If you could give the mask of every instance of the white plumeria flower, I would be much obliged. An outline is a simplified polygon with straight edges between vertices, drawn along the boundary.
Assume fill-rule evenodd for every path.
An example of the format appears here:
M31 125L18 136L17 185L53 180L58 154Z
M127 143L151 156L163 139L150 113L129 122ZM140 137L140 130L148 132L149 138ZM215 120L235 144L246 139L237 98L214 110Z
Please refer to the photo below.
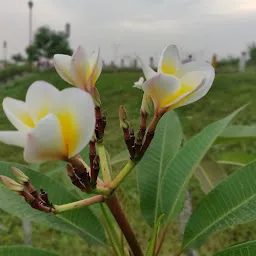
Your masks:
M76 88L68 88L60 91L50 84L43 81L37 81L30 86L27 92L25 102L7 97L3 101L3 108L7 117L18 131L0 131L0 141L12 145L19 146L24 148L24 160L31 163L37 163L59 159L66 160L78 154L89 142L93 134L95 126L95 115L94 104L91 96L86 92Z
M142 89L142 85L143 85L145 79L142 77L140 77L138 81L134 82L134 86L133 87L140 89Z
M102 60L100 56L100 50L93 52L89 58L83 48L84 47L79 46L72 56L65 55L61 54L54 54L54 65L56 70L63 80L64 80L70 84L75 86L83 90L90 92L92 92L96 82L99 77L101 73L103 64Z
M166 47L161 56L158 67L157 72L156 72L148 66L146 66L140 59L144 75L147 81L142 85L142 89L152 98L155 107L155 111L157 111L161 108L168 110L172 109L192 103L203 97L209 90L213 82L215 75L214 69L209 63L203 62L192 61L183 65L181 62L180 55L178 49L175 45L171 45Z

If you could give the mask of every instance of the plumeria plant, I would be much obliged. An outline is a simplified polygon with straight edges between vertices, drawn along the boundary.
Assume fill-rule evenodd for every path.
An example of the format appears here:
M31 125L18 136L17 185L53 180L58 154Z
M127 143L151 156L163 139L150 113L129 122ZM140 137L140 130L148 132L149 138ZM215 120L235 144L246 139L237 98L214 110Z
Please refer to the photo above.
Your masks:
M42 81L36 81L28 88L25 102L7 97L3 102L3 111L17 131L0 131L0 142L24 148L24 158L26 162L39 164L49 161L61 161L65 163L66 173L70 180L69 184L61 184L58 180L19 164L2 162L0 166L1 179L3 186L0 187L0 200L1 208L20 217L27 218L59 230L81 236L89 243L106 246L113 255L155 256L160 254L170 223L175 220L182 210L189 182L203 157L214 142L224 131L233 118L242 108L223 119L209 125L198 134L183 143L182 128L177 115L173 110L196 101L203 97L211 88L215 75L214 69L210 64L193 61L182 65L178 48L173 44L164 49L156 71L146 65L140 60L144 75L133 86L141 89L143 94L140 115L139 131L135 132L128 118L127 112L124 106L120 106L119 113L120 126L128 152L127 162L114 178L111 173L111 162L104 145L105 129L107 122L96 83L102 71L102 62L99 49L88 56L80 45L72 56L56 54L54 60L56 70L62 79L77 88L68 88L61 91L49 83ZM177 255L182 255L188 248L197 248L212 234L232 226L256 219L256 166L255 162L241 168L219 184L204 198L189 219L184 231L183 242ZM135 234L140 227L132 227L118 199L118 189L132 171L136 172L139 191L141 212L145 220L152 228L152 235L146 249L142 247ZM247 248L253 256L256 251L256 241L250 241L224 250L216 255L243 255L243 248ZM28 248L33 255L37 255L37 249ZM55 255L42 250L40 255ZM87 156L84 156L84 148L89 148ZM126 240L124 244L122 237Z

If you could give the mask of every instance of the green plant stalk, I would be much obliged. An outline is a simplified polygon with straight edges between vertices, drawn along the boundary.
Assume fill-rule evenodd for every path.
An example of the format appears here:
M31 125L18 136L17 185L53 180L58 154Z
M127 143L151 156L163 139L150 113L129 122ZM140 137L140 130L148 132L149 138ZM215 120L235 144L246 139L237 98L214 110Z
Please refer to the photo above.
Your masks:
M123 256L121 244L119 242L119 238L117 232L117 231L114 226L110 219L106 210L104 206L104 205L101 204L101 208L104 218L106 225L106 230L108 234L110 241L111 244L113 248L116 255L117 256Z
M93 191L93 193L99 194L107 196L108 196L113 192L109 189L111 188L109 188L101 186L97 186Z
M114 179L114 180L110 182L109 188L114 191L123 181L130 173L134 168L136 166L136 162L132 160L129 160L125 166L121 171Z
M108 159L105 148L103 142L99 142L97 143L98 153L99 153L101 169L103 177L104 182L107 184L111 182L111 175L109 165Z
M78 201L66 204L60 205L54 205L54 209L56 210L56 213L58 213L66 211L73 210L79 208L85 207L93 204L103 202L104 200L104 196L102 195L96 195L96 196Z

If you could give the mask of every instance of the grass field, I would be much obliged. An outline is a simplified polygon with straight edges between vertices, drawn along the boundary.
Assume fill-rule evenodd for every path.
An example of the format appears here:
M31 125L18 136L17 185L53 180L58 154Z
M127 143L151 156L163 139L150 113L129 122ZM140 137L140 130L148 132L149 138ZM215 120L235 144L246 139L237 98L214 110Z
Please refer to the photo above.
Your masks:
M177 110L184 128L184 133L187 138L195 134L208 124L221 118L224 117L239 107L249 102L251 103L244 111L238 115L234 122L241 124L251 124L256 122L256 77L255 72L251 71L241 74L227 74L217 75L216 79L212 88L206 97L196 103L184 107ZM107 73L102 75L97 85L100 92L103 104L103 108L107 114L107 127L105 137L105 143L111 157L125 149L125 146L122 139L122 133L119 129L118 113L118 109L121 104L127 108L132 125L137 129L139 121L139 110L141 102L142 94L138 89L132 88L132 83L139 78L140 73L135 73L124 72L120 73ZM33 225L33 245L36 247L45 248L60 253L60 255L76 255L80 256L89 254L94 255L108 255L107 251L97 248L92 248L85 243L82 239L68 235L37 225ZM123 185L122 189L119 193L132 225L135 229L141 243L146 246L151 231L140 215L139 208L139 202L136 184L135 175L132 173ZM200 249L201 255L211 255L224 247L238 242L256 238L256 230L255 223L250 223L229 230L208 240L206 244ZM30 75L23 79L7 85L0 88L0 100L7 96L24 100L27 89L32 82L36 80L44 80L55 85L59 88L64 88L68 85L62 81L55 73L48 72ZM0 223L7 227L9 231L0 234L0 245L8 245L21 244L23 241L23 235L21 225L21 221L0 211ZM221 146L215 147L207 154L206 158L214 160L219 153L225 150L234 150L241 149L255 154L256 145L250 142L242 142L235 145ZM178 244L179 235L175 224L170 228L166 242L161 255L170 255L178 249L179 243ZM20 162L23 162L21 149L0 144L0 160ZM196 180L192 179L190 187L193 197L193 206L194 208L203 195ZM6 130L13 129L1 109L0 114L0 130ZM118 172L117 167L113 171ZM230 172L234 168L229 168Z

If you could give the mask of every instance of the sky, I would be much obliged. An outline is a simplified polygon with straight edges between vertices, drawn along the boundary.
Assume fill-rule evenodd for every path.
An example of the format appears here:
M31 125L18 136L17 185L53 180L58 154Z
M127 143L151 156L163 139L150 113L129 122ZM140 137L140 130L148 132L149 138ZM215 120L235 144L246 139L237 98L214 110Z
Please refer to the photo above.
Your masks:
M33 11L33 33L40 26L47 25L56 30L64 30L66 22L71 23L71 34L69 40L73 50L79 45L85 47L86 51L90 52L100 47L103 59L108 62L114 59L118 62L121 58L128 59L135 54L140 55L144 60L152 56L157 60L165 46L175 43L183 52L184 56L190 54L208 61L215 52L220 58L230 55L237 56L246 49L248 44L256 40L256 0L126 0L33 0L34 4ZM17 52L23 53L29 42L29 31L28 27L29 13L27 0L0 0L0 43L7 39L8 45L8 57ZM0 59L4 58L2 48L0 54Z

